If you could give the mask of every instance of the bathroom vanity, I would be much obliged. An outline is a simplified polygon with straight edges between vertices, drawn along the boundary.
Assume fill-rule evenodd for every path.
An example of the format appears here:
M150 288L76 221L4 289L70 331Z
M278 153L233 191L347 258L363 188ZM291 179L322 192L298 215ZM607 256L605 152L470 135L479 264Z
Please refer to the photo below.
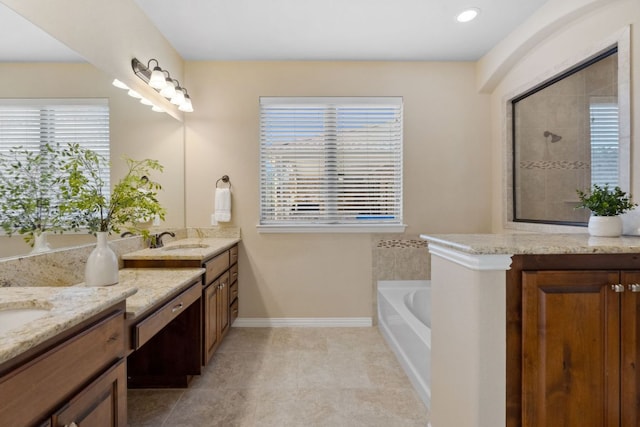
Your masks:
M127 417L126 394L126 369L125 298L133 294L135 289L97 288L30 288L12 289L2 288L0 292L1 304L20 307L49 306L47 314L34 322L25 323L3 333L0 340L0 418L2 425L19 426L36 425L51 426L94 425L125 426Z
M146 249L130 253L123 256L125 268L169 268L173 269L196 268L204 268L201 289L201 300L202 324L198 330L202 330L202 351L199 352L202 365L206 365L222 341L229 328L238 315L239 304L238 293L238 246L239 238L191 238L180 240L161 249Z
M598 238L573 234L498 234L492 235L443 235L423 236L429 243L432 274L432 427L453 425L484 427L507 426L636 426L640 421L640 374L636 368L640 359L640 237Z

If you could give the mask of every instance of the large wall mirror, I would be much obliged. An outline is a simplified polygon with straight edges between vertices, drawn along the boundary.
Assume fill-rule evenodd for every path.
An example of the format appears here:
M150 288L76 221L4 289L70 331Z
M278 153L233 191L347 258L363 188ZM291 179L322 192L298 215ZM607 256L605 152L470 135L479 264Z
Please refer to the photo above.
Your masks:
M112 186L126 173L125 156L137 159L151 158L159 161L164 167L163 173L154 178L161 183L163 188L159 196L160 201L167 211L166 220L160 227L167 228L185 227L184 192L184 132L183 123L164 113L157 113L112 85L113 77L85 61L55 62L47 57L34 57L34 61L6 60L0 62L0 74L4 77L0 83L0 99L59 99L63 100L93 98L109 101L109 131ZM0 229L0 258L27 255L32 249L18 233L9 238ZM95 242L95 238L84 231L50 235L49 242L53 249L82 245ZM13 22L8 14L14 13L0 4L0 23ZM22 24L33 27L30 31L41 32L35 25L21 18ZM21 145L18 139L14 146Z
M628 136L621 132L628 124L629 111L627 103L620 103L620 91L629 89L624 72L620 72L620 52L617 44L605 49L511 99L509 103L510 118L512 200L510 218L514 222L523 222L568 225L586 225L590 213L585 209L575 209L579 202L576 190L589 190L593 184L619 186L629 192L629 161L630 157Z

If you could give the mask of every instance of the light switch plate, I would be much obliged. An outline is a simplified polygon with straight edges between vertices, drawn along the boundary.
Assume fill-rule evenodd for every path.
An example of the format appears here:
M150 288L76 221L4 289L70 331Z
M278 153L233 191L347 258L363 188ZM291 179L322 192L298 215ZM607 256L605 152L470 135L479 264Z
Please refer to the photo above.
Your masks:
M211 225L213 226L218 225L218 223L215 217L215 214L211 214Z

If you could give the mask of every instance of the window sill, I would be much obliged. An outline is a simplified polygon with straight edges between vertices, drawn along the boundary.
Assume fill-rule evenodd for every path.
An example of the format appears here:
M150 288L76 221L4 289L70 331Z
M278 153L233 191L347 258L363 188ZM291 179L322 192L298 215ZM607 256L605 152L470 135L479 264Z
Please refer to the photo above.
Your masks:
M408 225L402 224L321 224L313 225L309 225L257 225L257 229L259 233L344 233L403 233Z

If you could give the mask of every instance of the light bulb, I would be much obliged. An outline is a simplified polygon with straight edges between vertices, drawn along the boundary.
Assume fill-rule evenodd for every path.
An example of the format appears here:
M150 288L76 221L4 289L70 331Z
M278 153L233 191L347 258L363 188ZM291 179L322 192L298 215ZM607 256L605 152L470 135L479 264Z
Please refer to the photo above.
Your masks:
M114 86L121 89L129 89L129 87L124 83L117 79L114 79L112 83L113 85Z
M131 88L128 92L128 95L138 99L143 97L139 94L139 93L132 89Z
M163 89L167 84L165 77L160 67L156 66L152 72L148 83L152 88L157 89Z
M171 80L160 92L160 94L164 97L168 99L171 99L175 94L176 93L175 86Z
M174 96L171 98L170 102L175 105L181 105L184 101L184 93L181 88L176 88L176 92Z
M140 103L144 104L145 105L152 106L153 104L152 102L147 99L143 97L140 99Z
M184 96L184 102L177 108L181 111L186 112L193 112L193 108L191 100L189 95L187 94L185 95Z
M155 105L153 105L152 110L152 111L157 112L164 112L166 111L162 108Z
M461 23L465 23L470 21L476 18L478 15L480 11L478 8L470 8L466 10L457 15L456 20Z

